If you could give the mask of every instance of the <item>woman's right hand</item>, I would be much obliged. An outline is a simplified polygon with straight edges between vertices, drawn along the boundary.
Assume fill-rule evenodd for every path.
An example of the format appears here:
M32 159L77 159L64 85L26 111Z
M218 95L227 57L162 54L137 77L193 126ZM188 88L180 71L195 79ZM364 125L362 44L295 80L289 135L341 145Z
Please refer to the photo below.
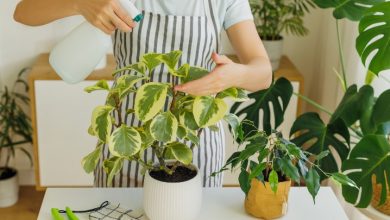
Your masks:
M130 16L122 7L118 0L75 0L75 7L79 14L80 14L89 22L107 34L111 35L116 29L126 32L131 32L136 24Z

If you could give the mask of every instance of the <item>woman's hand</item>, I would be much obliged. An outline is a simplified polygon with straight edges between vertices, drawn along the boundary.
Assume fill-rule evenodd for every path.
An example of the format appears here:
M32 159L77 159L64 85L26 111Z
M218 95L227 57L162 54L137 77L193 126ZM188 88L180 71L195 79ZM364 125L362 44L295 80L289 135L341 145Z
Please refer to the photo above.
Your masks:
M175 86L175 90L187 93L192 95L199 96L210 95L215 94L224 90L231 87L239 87L240 83L240 74L245 70L245 65L235 63L227 57L223 55L219 55L216 53L212 53L212 59L217 65L215 69L207 75L199 79L180 85Z
M125 11L117 0L75 0L75 7L79 14L81 14L85 19L98 28L107 34L111 34L117 29L126 32L130 32L134 28L136 23L132 19L129 14Z

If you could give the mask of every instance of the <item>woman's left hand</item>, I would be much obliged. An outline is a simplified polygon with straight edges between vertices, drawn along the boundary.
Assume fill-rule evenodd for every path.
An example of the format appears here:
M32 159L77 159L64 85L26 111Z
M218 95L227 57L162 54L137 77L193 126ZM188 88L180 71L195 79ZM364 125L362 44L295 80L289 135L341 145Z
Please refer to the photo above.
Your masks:
M235 63L227 57L223 55L218 55L217 53L213 53L212 56L213 61L217 64L216 68L207 75L199 79L183 84L175 86L175 90L187 93L196 96L202 96L215 94L229 88L233 87L237 87L239 79L238 74L243 71L243 65Z

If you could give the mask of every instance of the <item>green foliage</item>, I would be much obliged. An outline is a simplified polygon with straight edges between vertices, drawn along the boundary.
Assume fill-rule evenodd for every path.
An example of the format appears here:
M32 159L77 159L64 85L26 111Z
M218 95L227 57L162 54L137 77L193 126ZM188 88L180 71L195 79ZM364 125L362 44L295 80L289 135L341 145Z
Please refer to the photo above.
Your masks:
M327 0L313 0L313 1L318 7L323 8L333 8L333 14L334 18L338 19L347 18L354 21L359 21L362 17L365 11L371 6L381 2L384 2L384 0L331 0L333 1Z
M356 41L356 47L359 54L362 60L363 64L368 63L368 69L372 72L377 75L382 71L390 69L390 64L389 60L390 54L390 2L383 2L385 3L378 4L367 10L364 15L359 24L359 35ZM374 53L373 57L369 59L369 56Z
M305 151L291 142L283 138L279 132L273 132L268 136L264 131L254 130L255 126L250 122L244 121L241 123L251 123L252 129L241 142L239 146L239 150L229 157L226 163L220 171L213 174L215 175L226 170L233 170L239 166L241 170L239 178L240 187L246 195L251 187L251 181L255 178L264 183L269 182L272 191L276 193L279 181L283 179L294 181L300 184L301 180L305 182L307 188L314 200L319 190L321 180L319 172L324 176L329 177L334 175L323 170L320 166L309 159L309 156L315 156L317 161L326 156L329 152L325 151L317 153L318 155ZM342 174L338 174L334 179L341 184L347 184L351 185L352 181Z
M342 120L338 120L331 124L325 124L321 119L317 113L305 113L296 119L291 129L291 136L297 133L297 136L291 140L299 146L306 146L308 152L317 155L325 151L329 152L333 148L337 153L341 160L345 160L347 158L349 150L349 140L350 138L348 128ZM338 165L333 154L329 154L316 162L325 172L332 173L339 171ZM325 175L321 175L321 180L322 180L328 177Z
M15 156L15 151L19 150L26 155L32 164L32 158L30 154L22 145L32 143L32 133L31 120L30 118L24 109L29 106L30 98L24 93L28 93L29 88L27 83L24 79L24 75L29 69L22 69L19 73L17 78L12 88L10 89L6 86L0 90L0 157L2 153L6 154L4 163L2 166L8 167L10 159Z
M133 64L116 71L114 76L126 70L130 70L131 74L118 75L116 81L110 89L107 82L102 80L84 90L88 93L99 90L104 90L108 93L105 105L96 107L92 114L90 127L87 133L98 138L100 144L95 150L85 157L82 162L84 170L89 173L93 171L98 164L101 153L101 144L107 144L112 156L103 162L103 168L108 174L107 184L111 184L112 180L122 167L124 160L137 161L142 167L143 171L152 170L162 170L170 174L174 172L177 166L188 166L192 161L192 149L199 144L199 137L203 128L218 129L215 125L224 118L236 129L239 124L238 118L232 114L227 114L227 106L223 99L228 98L236 100L245 100L246 92L235 87L214 96L194 96L173 90L175 84L152 82L150 80L155 68L161 65L165 65L171 75L178 78L182 83L198 79L208 74L207 70L197 67L191 67L188 63L178 67L178 63L181 57L181 51L173 51L165 54L150 53L142 56L139 63ZM156 165L144 160L144 151L151 148L160 163ZM134 109L127 109L123 112L123 101L131 94L135 94L135 102ZM129 126L125 124L125 118L133 114L142 122L140 126ZM179 140L192 142L191 147L179 142ZM169 158L175 161L173 167L166 163Z
M372 189L373 191L372 179L375 175L377 183L382 185L382 188L380 204L384 204L386 200L387 192L390 186L390 144L388 139L382 135L367 135L361 139L359 143L353 148L348 159L342 163L342 171L349 172L347 176L357 184L358 188L352 187L344 184L342 192L345 199L349 202L356 205L357 207L364 208L370 204L372 197Z
M255 20L256 27L259 33L263 40L276 40L281 39L281 34L284 30L287 34L291 34L297 36L304 36L308 34L308 29L304 26L303 19L304 15L309 12L310 8L314 7L312 0L250 0L250 3Z
M291 97L293 93L293 88L291 83L285 78L279 78L267 89L263 90L250 94L249 93L249 98L254 100L253 104L248 105L245 103L235 103L232 107L230 111L238 116L244 116L244 119L248 120L254 123L255 127L260 127L259 124L262 121L263 129L267 134L271 134L272 130L276 130L281 124L284 120L284 114L290 101ZM247 124L243 124L244 133L248 133L254 128ZM271 122L271 113L274 117L274 123ZM260 120L260 109L263 113L263 116ZM270 102L274 108L272 113L270 106Z

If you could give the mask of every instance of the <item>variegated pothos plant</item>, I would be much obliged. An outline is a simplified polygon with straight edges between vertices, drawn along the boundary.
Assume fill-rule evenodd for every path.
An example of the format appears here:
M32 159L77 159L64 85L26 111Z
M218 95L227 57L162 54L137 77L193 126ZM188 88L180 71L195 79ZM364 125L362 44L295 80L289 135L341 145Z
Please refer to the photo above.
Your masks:
M180 83L191 81L208 74L208 70L186 64L178 67L178 63L181 56L181 51L173 51L165 54L150 53L143 55L138 63L126 67L115 72L114 75L130 70L132 74L124 74L118 77L115 84L110 88L107 81L102 80L84 90L89 93L98 90L104 90L108 92L107 99L105 105L97 107L93 110L89 134L97 137L99 143L96 149L85 157L82 161L83 168L88 173L93 172L97 165L102 152L102 148L104 144L108 145L111 157L105 160L102 165L108 176L106 184L110 185L114 176L121 170L124 160L136 161L143 166L143 172L150 170L163 170L169 174L173 173L178 166L188 166L192 161L192 149L199 144L199 136L204 128L217 129L216 123L223 119L234 129L240 124L237 116L228 113L228 108L224 98L230 98L236 101L243 101L248 99L245 90L234 88L230 88L213 96L194 96L180 92L174 90L175 83L151 82L153 70L160 65L164 65L170 74L178 78ZM135 102L134 109L129 109L124 113L121 109L125 98L131 93L135 93ZM150 161L144 161L143 152L151 147L160 165L156 166ZM141 126L129 126L124 121L130 114L134 114L142 122ZM167 166L166 159L177 161L171 166ZM192 142L190 147L184 144L183 140ZM142 86L136 86L138 82ZM168 100L168 106L164 105ZM115 113L118 117L112 117Z

